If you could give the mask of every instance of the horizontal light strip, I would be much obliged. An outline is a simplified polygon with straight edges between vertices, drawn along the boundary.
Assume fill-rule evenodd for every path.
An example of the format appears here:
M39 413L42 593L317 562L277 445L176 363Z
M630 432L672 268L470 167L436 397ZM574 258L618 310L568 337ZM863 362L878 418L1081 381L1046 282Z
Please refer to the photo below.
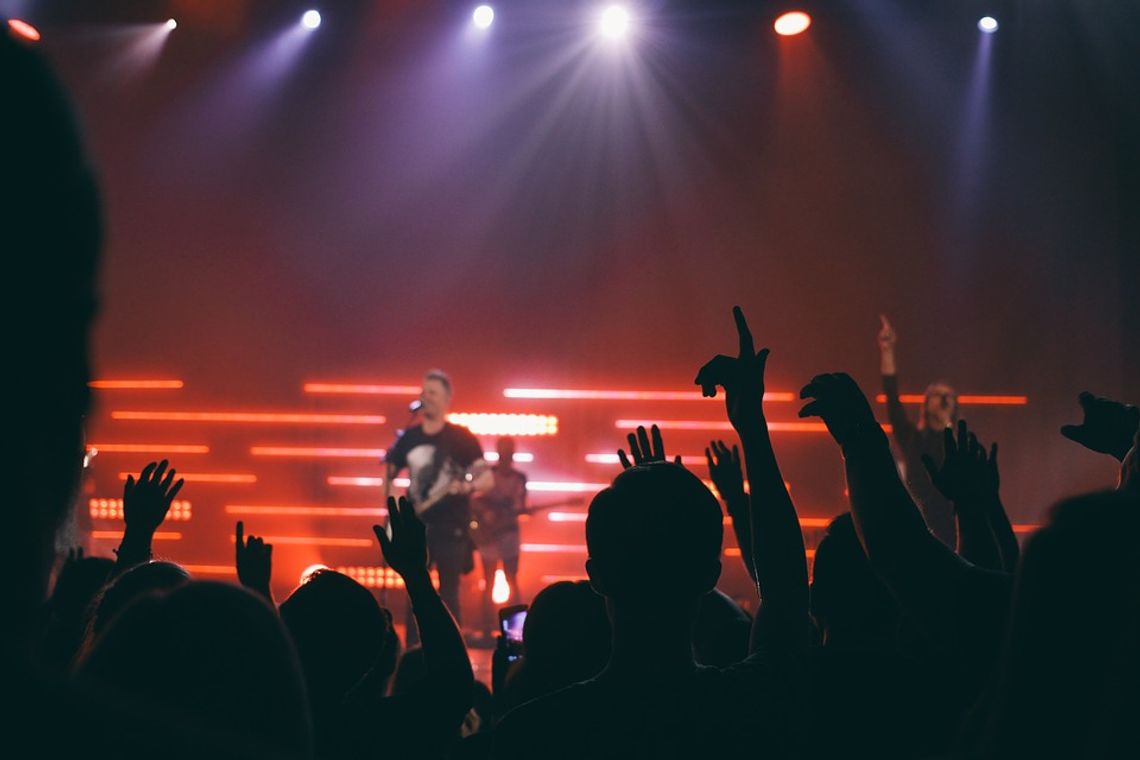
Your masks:
M202 422L292 424L320 424L343 425L372 424L379 425L386 422L386 418L381 415L303 413L219 412L196 412L126 411L111 411L112 420L188 422Z
M706 397L696 390L688 391L615 390L609 389L554 389L532 388L508 388L503 391L503 397L523 399L606 400L645 401L692 401L713 400L723 402L723 397ZM764 401L789 402L796 400L796 394L789 392L764 392Z
M547 518L549 522L566 523L584 523L587 518L587 512L569 512L553 511L547 513ZM801 527L812 528L826 528L830 523L832 518L807 518L801 517L799 520ZM731 517L724 517L724 524L728 525L731 524Z
M327 485L340 486L375 487L383 486L383 478L379 477L357 476L330 476L326 478ZM393 479L393 485L396 487L401 487L405 488L410 487L410 479L402 477Z
M563 481L527 481L527 491L540 492L581 493L596 492L608 487L610 483L598 483Z
M193 482L200 483L252 484L257 482L257 475L246 473L186 473L176 470L176 479L182 479L189 483ZM119 479L123 481L127 480L128 475L138 475L135 473L120 472Z
M318 536L259 536L264 542L276 545L302 545L348 547L374 547L379 546L374 539ZM230 536L231 543L236 540L235 536Z
M725 557L742 557L741 549L737 547L725 547L723 551ZM805 549L805 556L810 559L814 559L817 550L809 548L810 549Z
M183 381L170 379L156 379L120 380L101 379L89 381L88 386L93 389L108 390L141 390L164 389L180 389L184 387Z
M541 578L542 582L547 585L559 582L568 582L589 581L588 577L584 575L543 575Z
M93 539L104 539L117 540L121 539L123 535L123 531L119 530L94 530L90 533ZM158 540L181 540L183 536L182 532L170 531L156 531L153 535L153 539Z
M592 453L585 456L585 462L596 464L615 465L620 463L620 459L616 453L611 454L607 453ZM682 464L687 465L707 465L707 460L703 455L699 456L690 456L682 455ZM673 461L673 457L669 456L669 461Z
M301 505L227 505L223 508L227 514L242 515L318 516L341 517L387 517L387 512L386 508L372 507L328 507Z
M98 454L115 453L160 453L183 454L204 454L209 453L209 447L205 445L185 444L137 443L89 443L86 448Z
M181 567L192 574L209 575L236 576L236 570L233 566L227 565L195 564L189 564L179 563Z
M304 393L321 394L350 395L379 395L418 396L422 390L421 385L398 385L310 382L303 385Z
M92 498L88 500L89 515L96 519L123 519L123 500L119 498ZM192 517L192 505L190 501L177 499L172 502L165 519L171 521L189 521Z
M534 461L534 457L533 453L519 452L514 453L514 462L519 463L531 463ZM488 462L495 463L499 462L499 454L495 451L484 451L484 460Z
M375 566L337 566L335 571L348 576L352 578L362 585L369 588L403 588L405 584L401 576L391 568ZM439 583L438 572L432 568L429 573L433 585L438 588Z
M1036 524L1013 524L1012 528L1015 533L1031 533L1037 530L1040 526Z
M450 413L447 418L451 423L464 426L477 435L530 436L552 436L558 434L558 417L549 415L502 413Z
M1023 395L959 395L958 399L959 405L1012 405L1019 406L1028 404L1028 397ZM899 398L902 403L922 404L925 399L924 394L900 394ZM879 403L886 403L886 394L878 394L875 399Z
M716 431L732 431L733 427L729 421L709 420L636 420L620 419L615 421L615 427L621 429L632 429L638 427L649 427L656 425L663 430ZM769 421L767 427L770 432L828 432L824 422L773 422ZM882 429L886 432L890 432L892 427L888 424L881 424Z
M520 545L520 551L534 553L558 553L587 554L587 546L584 544L557 544L535 543L524 543Z
M270 446L252 446L250 450L251 455L258 456L306 458L345 458L382 459L386 454L386 450L381 448L344 448L322 447Z

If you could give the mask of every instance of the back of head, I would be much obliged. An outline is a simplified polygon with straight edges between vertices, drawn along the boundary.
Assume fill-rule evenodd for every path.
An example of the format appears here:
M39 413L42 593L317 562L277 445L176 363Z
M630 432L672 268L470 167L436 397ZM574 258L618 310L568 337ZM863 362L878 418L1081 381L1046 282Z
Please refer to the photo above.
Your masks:
M851 513L844 513L832 520L817 547L813 567L813 580L811 588L811 613L825 640L836 636L863 639L894 627L897 620L897 606L889 592L872 569L856 533Z
M592 678L603 670L610 658L611 634L604 599L585 581L562 581L546 587L537 594L529 608L523 630L524 656L510 677L508 702L513 705L548 694L577 682Z
M280 615L295 644L304 669L315 708L330 700L339 702L354 685L379 662L391 629L389 619L369 590L348 576L331 570L320 570L295 589L280 606Z
M1050 522L1028 540L1016 578L1012 612L991 721L990 744L994 751L1077 756L1087 741L1110 676L1131 661L1134 668L1139 642L1119 640L1130 627L1124 623L1136 615L1136 589L1140 584L1140 507L1135 496L1116 492L1102 492L1069 499L1055 506Z
M82 452L82 420L89 407L89 335L96 311L96 275L101 239L100 211L95 181L88 165L77 125L62 87L39 54L12 40L5 28L0 35L0 92L4 92L5 112L0 122L0 143L5 149L0 227L4 232L5 263L9 268L0 297L6 327L5 348L7 362L21 369L8 380L7 395L21 400L7 409L8 429L21 440L4 459L3 480L10 487L9 500L22 508L11 511L9 528L22 539L9 546L9 566L15 572L8 603L17 616L10 627L23 627L34 607L43 601L54 555L53 536L70 505L78 483Z
M89 639L102 633L115 617L137 600L148 595L167 592L190 582L191 578L188 572L178 564L166 561L157 560L138 565L124 572L109 583L102 591L93 604L89 623Z
M180 727L190 727L211 735L226 736L290 756L305 756L311 752L312 740L302 673L290 640L273 610L260 598L242 588L222 583L192 582L166 594L144 597L118 615L81 663L79 673L85 680L113 694L171 716Z
M630 468L617 476L610 487L597 494L590 505L586 525L586 536L589 555L587 570L594 588L616 604L654 605L664 599L694 600L714 587L720 573L720 556L723 537L722 515L718 502L701 480L683 467L662 463Z

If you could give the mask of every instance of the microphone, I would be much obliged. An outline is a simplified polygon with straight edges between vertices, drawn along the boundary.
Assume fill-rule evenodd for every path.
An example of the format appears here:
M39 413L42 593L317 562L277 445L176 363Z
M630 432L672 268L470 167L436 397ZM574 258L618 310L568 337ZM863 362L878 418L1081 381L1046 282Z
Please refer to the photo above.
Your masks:
M416 399L408 405L408 409L410 413L414 414L418 412L423 407L423 403L421 399Z

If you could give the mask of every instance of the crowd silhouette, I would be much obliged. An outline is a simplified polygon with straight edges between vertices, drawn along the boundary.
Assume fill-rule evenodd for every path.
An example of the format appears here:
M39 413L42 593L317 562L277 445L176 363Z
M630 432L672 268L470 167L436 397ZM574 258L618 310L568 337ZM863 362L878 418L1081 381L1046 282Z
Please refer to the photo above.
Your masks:
M491 688L475 681L462 633L431 580L424 526L406 499L388 499L389 525L374 527L378 557L404 580L422 643L404 652L390 613L355 579L329 570L315 572L278 605L271 594L272 547L236 524L236 585L199 581L175 562L153 558L152 542L183 482L169 461L152 462L125 483L123 537L115 557L56 556L54 540L79 482L101 234L98 191L63 90L38 55L0 34L0 82L18 107L0 121L1 144L27 146L9 156L4 231L27 274L5 280L13 360L26 376L9 416L20 445L2 465L13 489L5 622L0 628L0 654L9 701L2 730L8 756L351 758L681 757L1068 758L1133 756L1140 691L1140 409L1082 392L1083 421L1059 431L1078 445L1118 460L1121 477L1102 491L1060 500L1022 550L1002 504L997 443L987 446L958 414L952 389L932 385L921 425L903 424L894 377L894 332L885 320L879 337L895 435L906 459L905 477L864 392L847 373L818 374L803 387L801 417L821 418L838 447L848 483L850 511L834 518L818 546L810 585L801 525L770 440L763 401L768 349L757 349L742 310L735 308L737 352L710 358L694 379L707 397L721 394L739 445L710 441L707 468L725 507L697 476L669 454L658 428L630 433L620 472L591 502L585 527L588 582L556 583L536 593L524 630L524 656L510 664L498 650ZM752 616L718 590L726 513L757 595ZM952 531L933 534L927 519L943 506L954 519Z

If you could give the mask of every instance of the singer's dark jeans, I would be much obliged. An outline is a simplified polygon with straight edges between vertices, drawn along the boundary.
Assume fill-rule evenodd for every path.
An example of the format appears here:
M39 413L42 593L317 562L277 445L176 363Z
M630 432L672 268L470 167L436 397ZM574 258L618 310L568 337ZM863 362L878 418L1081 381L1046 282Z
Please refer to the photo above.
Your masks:
M427 538L430 566L435 567L439 576L439 592L444 604L462 628L462 619L460 599L461 576L465 570L469 570L472 561L471 546L467 534L460 530L427 525ZM419 641L418 630L415 625L412 607L409 600L406 617L407 631L407 646L411 646Z

